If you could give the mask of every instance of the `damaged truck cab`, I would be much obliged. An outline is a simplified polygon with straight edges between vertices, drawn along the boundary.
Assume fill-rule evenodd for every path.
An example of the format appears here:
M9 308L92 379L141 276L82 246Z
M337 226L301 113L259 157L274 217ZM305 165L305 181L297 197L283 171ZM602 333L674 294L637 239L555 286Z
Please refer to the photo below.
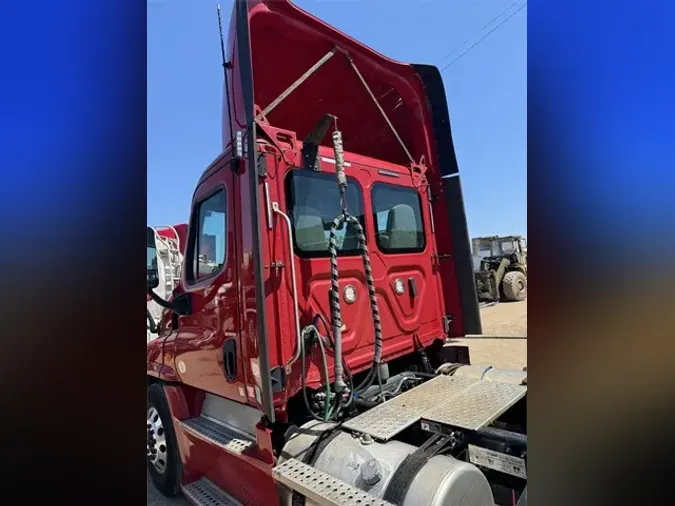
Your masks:
M491 505L506 493L526 499L525 373L478 369L453 357L447 338L481 333L466 219L442 80L436 67L392 62L286 1L235 1L227 45L224 49L223 151L200 177L194 194L179 284L169 301L156 338L148 343L148 468L155 485L168 496L182 491L193 504L306 504ZM477 464L497 457L513 466L507 470ZM158 286L149 278L149 293Z

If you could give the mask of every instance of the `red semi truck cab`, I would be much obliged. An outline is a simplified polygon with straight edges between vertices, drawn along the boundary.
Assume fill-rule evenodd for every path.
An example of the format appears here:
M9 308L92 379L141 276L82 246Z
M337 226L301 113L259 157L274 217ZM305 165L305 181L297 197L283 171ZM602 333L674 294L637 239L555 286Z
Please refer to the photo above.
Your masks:
M185 243L181 280L170 308L171 332L148 343L148 465L155 484L167 495L182 491L195 504L289 504L291 484L275 474L294 430L311 420L322 424L317 433L335 433L335 424L353 424L355 435L378 438L378 430L361 425L360 417L432 382L450 379L437 372L447 357L446 338L481 333L466 219L441 75L435 67L392 62L286 1L237 1L233 10L226 52L222 153L205 169L195 189ZM487 481L474 466L443 456L446 473L468 473L470 506L487 505ZM383 490L372 497L390 497L392 504L416 504ZM388 410L381 423L396 426L402 418ZM332 231L334 220L346 212L352 218ZM439 504L458 497L450 485ZM338 368L343 370L347 387L337 386ZM469 388L474 379L453 380ZM388 481L403 459L389 469ZM222 502L204 502L209 494ZM419 422L422 410L409 419Z
M333 115L344 142L348 211L359 219L365 231L382 321L382 360L387 362L450 336L480 333L470 248L442 81L436 68L392 62L286 1L278 2L249 2L248 20L238 25L248 27L249 52L237 24L237 8L233 12L226 58L230 61L223 113L223 151L204 172L195 190L180 290L191 299L193 314L177 317L178 331L163 341L163 369L171 371L171 379L264 409L270 419L286 419L287 402L300 390L299 366L287 373L284 367L298 351L290 263L295 267L300 328L311 323L317 314L330 325L328 236L331 222L341 210L330 131L312 144L303 143L326 113ZM343 356L353 375L371 366L374 334L362 261L353 227L338 231L341 298L348 291L354 302L343 301ZM269 113L261 112L330 50L335 54ZM308 387L321 380L315 363L307 371ZM237 140L256 156L236 157ZM290 228L274 207L290 218ZM257 213L251 211L253 187Z

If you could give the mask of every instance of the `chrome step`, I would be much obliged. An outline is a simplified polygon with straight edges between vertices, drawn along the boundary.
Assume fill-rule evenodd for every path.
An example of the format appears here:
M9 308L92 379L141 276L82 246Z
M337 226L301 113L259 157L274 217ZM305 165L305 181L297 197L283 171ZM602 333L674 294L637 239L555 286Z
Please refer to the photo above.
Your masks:
M393 506L392 504L359 489L314 468L295 459L289 459L272 469L273 476L278 482L295 491L321 506L352 506L356 505L383 506Z
M256 444L255 441L251 440L220 423L213 421L203 416L177 422L183 428L197 436L214 444L233 454L240 455L245 451Z
M183 493L189 501L198 506L244 506L239 502L233 498L205 477L181 487Z

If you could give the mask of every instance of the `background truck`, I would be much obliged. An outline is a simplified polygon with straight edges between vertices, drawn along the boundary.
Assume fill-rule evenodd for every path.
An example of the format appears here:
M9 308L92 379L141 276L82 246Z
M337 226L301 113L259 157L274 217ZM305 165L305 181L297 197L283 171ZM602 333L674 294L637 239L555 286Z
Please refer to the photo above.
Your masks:
M488 237L473 238L472 243L477 292L479 300L495 302L500 300L515 301L525 300L527 296L527 252L525 239L520 236L492 236Z
M497 370L458 362L447 339L481 332L469 239L443 84L436 67L391 61L286 1L235 1L227 42L224 46L223 151L202 174L194 192L180 281L170 302L157 295L160 279L152 269L159 252L156 234L148 233L148 294L165 310L167 332L147 344L148 409L147 414L147 466L155 486L167 496L180 493L197 505L320 505L399 506L527 504L526 372Z
M178 286L181 278L181 271L187 231L187 224L178 224L171 226L154 226L147 229L148 238L147 242L148 246L147 269L149 274L158 281L153 291L160 299L170 300L173 294L173 290ZM148 342L159 335L160 320L166 308L160 305L148 294L146 301L146 311L147 315L146 334Z

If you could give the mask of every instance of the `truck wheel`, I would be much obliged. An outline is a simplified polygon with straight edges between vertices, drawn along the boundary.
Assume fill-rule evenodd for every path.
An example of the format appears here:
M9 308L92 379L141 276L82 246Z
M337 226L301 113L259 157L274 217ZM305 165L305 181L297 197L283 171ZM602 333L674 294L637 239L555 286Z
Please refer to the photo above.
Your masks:
M148 386L147 425L147 446L148 470L154 484L161 493L167 496L177 496L180 490L182 475L182 464L180 458L174 429L171 416L162 385L158 382Z
M502 283L503 292L507 300L516 301L521 301L526 299L527 295L527 278L521 271L510 271L504 277Z

